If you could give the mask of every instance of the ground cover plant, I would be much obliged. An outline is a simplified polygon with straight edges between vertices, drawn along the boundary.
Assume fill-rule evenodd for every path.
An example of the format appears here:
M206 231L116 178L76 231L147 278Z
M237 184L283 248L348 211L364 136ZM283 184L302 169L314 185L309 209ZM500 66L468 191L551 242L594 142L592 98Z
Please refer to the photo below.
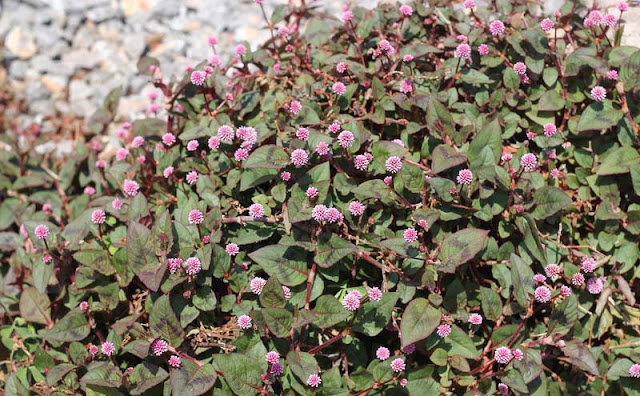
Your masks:
M311 5L279 6L264 19L272 38L256 50L239 43L231 60L216 54L216 37L208 38L212 51L178 79L168 79L155 59L143 57L137 67L155 83L146 118L114 121L121 90L112 91L85 131L73 130L77 145L71 155L62 158L33 149L52 138L34 128L19 129L5 111L0 159L0 219L2 380L6 395L41 394L417 395L462 394L640 395L640 311L639 307L640 157L638 150L640 55L638 48L620 45L626 3L620 3L614 13L584 7L579 1L568 2L552 15L541 16L538 2L498 0L489 7L437 1L384 5L372 10L346 6L340 20L332 19ZM103 138L115 124L121 147L107 151Z

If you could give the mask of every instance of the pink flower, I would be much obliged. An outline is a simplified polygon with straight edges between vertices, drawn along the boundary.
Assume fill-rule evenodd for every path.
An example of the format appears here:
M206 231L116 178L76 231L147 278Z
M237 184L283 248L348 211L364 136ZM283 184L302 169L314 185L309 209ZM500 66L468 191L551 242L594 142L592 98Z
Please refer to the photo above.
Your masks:
M217 133L218 138L222 141L228 142L232 142L234 138L235 134L235 133L232 127L228 125L223 125L218 128Z
M500 35L504 34L505 30L505 26L503 22L497 20L490 23L489 29L492 35Z
M343 95L346 91L346 86L341 82L335 82L332 86L332 90L334 94L339 95Z
M158 338L153 341L151 345L152 352L155 356L159 356L168 351L169 349L169 345L167 341Z
M106 161L101 159L99 161L98 159L95 163L96 168L101 168L101 169L106 167Z
M289 111L294 114L298 114L301 111L302 107L301 103L299 101L295 100L291 102L289 106Z
M368 289L367 294L367 298L371 301L380 301L383 295L383 292L377 287L373 287Z
M555 168L551 170L550 174L553 178L557 179L560 176L561 172L556 168Z
M252 319L247 315L240 315L242 316L238 317L238 324L242 329L246 330L252 327Z
M544 275L540 274L536 274L533 276L533 280L538 283L544 283L546 281L546 277Z
M323 222L326 218L326 213L328 209L325 205L323 205L319 204L314 207L311 214L312 218L318 222Z
M255 203L249 207L249 215L253 217L255 219L259 219L263 217L264 217L265 212L264 208L261 204Z
M202 86L205 82L207 78L207 74L205 72L201 71L193 71L191 74L191 80L192 84L199 86Z
M513 356L516 360L521 361L524 357L524 356L523 352L519 349L515 349L512 351L513 355Z
M315 151L317 153L322 156L329 154L329 144L323 141L319 141L317 145Z
M49 229L46 225L40 224L35 227L34 232L37 238L42 240L47 238L49 234Z
M580 286L583 285L585 280L584 275L578 272L579 273L574 274L572 278L572 284L576 286Z
M596 261L592 257L588 257L584 256L582 259L582 264L581 269L584 273L588 273L593 272L596 268Z
M614 81L618 79L618 72L615 70L609 70L608 72L607 70L606 77L607 79L612 80Z
M239 252L239 248L237 244L235 243L230 243L226 245L225 250L229 256L234 256L238 254Z
M341 129L341 125L337 122L333 122L328 128L329 132L334 133L336 133L340 131Z
M306 151L302 149L297 149L292 152L291 157L291 163L298 167L300 167L306 165L308 161L308 155Z
M257 295L260 295L267 281L264 279L260 277L254 277L250 282L250 288L253 293Z
M470 9L475 7L475 0L465 0L463 3L464 8Z
M603 24L611 28L615 26L617 24L618 20L616 16L612 14L607 14L604 16L603 23Z
M104 355L108 356L112 356L115 351L115 347L113 343L106 341L108 342L104 342L101 346L101 351Z
M209 36L207 40L209 46L215 46L218 42L218 41L217 37L213 36Z
M106 215L104 211L100 209L97 209L93 211L91 215L91 219L92 223L97 224L103 224L106 220Z
M471 54L471 48L468 44L464 43L458 45L455 51L457 57L465 59L465 58L469 58Z
M572 293L572 289L569 287L565 285L562 285L560 289L560 293L563 297L567 297L571 295Z
M221 143L221 141L219 137L215 136L208 138L208 147L213 150L214 149L218 149Z
M391 186L393 180L391 176L386 176L383 180L383 181L386 185Z
M413 84L411 80L406 79L401 81L399 90L401 93L408 94L412 92L413 92Z
M526 64L525 64L522 62L518 62L514 64L513 69L518 75L522 76L526 74L527 68Z
M496 361L497 362L501 364L507 364L512 358L512 353L510 349L507 347L504 346L497 348L494 353L494 357Z
M389 358L390 356L390 352L388 348L381 346L376 351L376 356L379 360L383 361Z
M165 168L163 172L163 176L166 178L168 178L172 175L174 171L174 167L172 166L168 166L170 167Z
M144 155L141 155L136 158L136 161L137 159L138 163L143 164L145 162L146 158Z
M173 368L179 368L181 365L181 359L180 357L176 355L172 355L168 360L168 364Z
M350 213L354 216L360 216L365 212L366 206L359 201L351 201L349 205L349 209Z
M326 212L324 217L326 218L324 219L330 223L340 222L344 219L343 218L342 212L341 214L338 209L334 208L328 208Z
M197 172L195 170L190 172L186 175L186 178L187 182L191 185L195 184L197 181L199 176Z
M52 256L51 256L47 254L42 257L42 261L47 264L52 262L53 260Z
M194 151L198 149L199 144L197 140L192 140L188 142L187 146L187 150L190 151Z
M363 171L367 170L369 163L369 161L365 155L357 155L354 159L354 165L356 169Z
M314 388L318 388L322 381L320 376L316 374L310 374L308 378L306 384Z
M400 6L399 10L402 15L407 16L411 16L413 12L413 10L410 6L405 4L405 5Z
M403 56L403 62L408 63L414 60L414 56L411 54L407 54Z
M603 278L599 277L595 277L597 278L592 278L587 281L587 290L592 294L598 294L602 292L604 284L603 283Z
M86 312L88 310L89 306L88 302L86 301L81 301L79 305L79 309L84 312Z
M634 364L630 367L629 371L629 375L634 378L640 378L640 364Z
M557 127L552 123L548 123L543 126L544 131L544 135L548 137L551 137L555 135L557 131Z
M84 194L89 195L94 195L96 191L95 188L94 188L90 186L86 186L84 190Z
M173 134L169 133L165 133L162 138L163 143L167 146L171 146L176 142L176 138Z
M316 198L318 195L318 190L316 187L310 186L306 191L306 196L312 199Z
M540 286L534 290L534 296L537 302L542 303L546 303L550 301L551 297L551 292L549 288L545 286Z
M622 12L627 11L628 9L628 4L626 2L622 1L617 4L617 9Z
M275 376L279 376L283 374L284 369L283 365L279 362L274 362L276 363L272 363L269 368L269 372L270 374Z
M418 232L413 228L409 228L403 232L403 240L404 238L405 242L410 243L417 241L418 237Z
M468 322L474 325L479 325L482 323L483 319L483 318L480 314L474 313L475 314L471 314L468 319Z
M234 157L236 161L240 162L246 160L249 156L249 152L247 149L243 148L238 148L234 153Z
M462 34L458 35L457 34L456 39L457 41L462 43L467 42L468 38L466 35Z
M112 208L118 211L121 209L123 204L121 200L117 198L115 198L112 202Z
M91 344L87 346L89 354L93 357L94 356L98 353L98 349L96 345Z
M555 264L550 264L545 267L545 271L546 275L550 278L553 278L559 275L562 271L559 265Z
M284 38L288 37L290 33L289 29L285 26L280 26L278 29L278 34L279 36Z
M125 194L131 197L136 196L139 190L139 186L138 183L132 180L126 179L123 184L123 190Z
M282 289L285 299L287 299L287 300L291 298L291 292L290 288L286 286L282 286Z
M200 224L203 222L204 218L203 214L200 210L194 209L188 214L188 220L190 224Z
M303 140L304 141L308 139L310 134L308 130L309 129L301 127L303 128L299 128L296 132L296 136L299 140Z
M466 185L470 184L473 180L473 176L472 172L468 169L462 169L464 170L460 170L456 180L460 184Z
M547 18L546 18L541 21L540 25L543 31L547 32L551 30L555 27L555 24L551 19Z
M388 40L381 40L378 44L378 46L381 51L384 55L389 56L393 55L394 51L394 47L390 44Z
M247 48L243 45L242 44L238 44L235 48L235 51L236 55L241 56L239 57L245 56L247 52Z
M501 161L504 162L509 162L512 158L512 154L505 154L501 156Z
M525 153L521 158L520 162L520 166L526 171L534 171L537 165L537 159L535 155L531 153Z
M288 182L291 178L291 173L287 171L283 171L280 175L280 176L283 181Z
M396 173L402 169L402 161L399 157L395 156L390 156L385 162L385 167L388 172L392 173Z
M595 11L591 11L588 16L588 19L590 19L594 25L598 25L603 23L603 17L600 11L594 10Z
M167 261L167 266L170 273L173 274L180 268L183 262L183 260L179 258L169 258Z
M198 274L201 270L202 269L200 260L196 257L189 257L185 262L186 266L185 271L187 274L192 276Z
M265 360L269 363L275 363L279 361L280 357L279 353L276 351L268 351L265 356Z
M407 354L408 355L412 354L415 350L416 349L416 345L412 343L412 344L407 345L401 349L403 353Z
M393 372L397 372L396 373L404 371L406 367L404 360L400 358L395 358L390 364L391 369L392 367Z
M501 395L508 395L509 389L509 387L505 384L501 382L501 383L498 384L498 391L499 391Z
M603 87L599 86L595 86L591 91L591 96L593 100L597 101L601 101L605 99L606 97L606 91Z
M352 11L348 10L344 10L342 14L342 19L344 22L348 22L352 20L353 19L353 15Z
M437 335L443 338L447 337L451 332L451 326L447 324L442 324L437 327L437 332L436 330Z
M344 296L342 304L345 309L352 312L356 310L360 307L360 304L362 296L360 292L355 289Z
M140 136L136 136L132 141L132 147L137 148L141 147L144 143L144 138Z
M338 141L340 146L345 148L347 147L351 147L353 144L355 140L353 133L349 131L342 131L338 136Z
M403 378L398 381L398 382L400 386L404 388L408 384L408 380L405 378Z
M348 70L349 67L347 63L341 62L336 65L336 71L340 73L343 73Z
M489 52L489 48L487 44L482 44L478 47L478 51L480 55L487 55Z

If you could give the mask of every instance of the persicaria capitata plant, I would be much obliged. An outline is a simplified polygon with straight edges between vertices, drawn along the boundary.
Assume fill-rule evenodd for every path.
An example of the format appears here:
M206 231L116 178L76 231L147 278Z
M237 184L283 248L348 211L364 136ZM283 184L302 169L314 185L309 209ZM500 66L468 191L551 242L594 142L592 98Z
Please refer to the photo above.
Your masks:
M331 19L307 3L271 8L255 0L271 34L263 46L235 43L231 57L217 51L218 39L202 36L208 51L181 76L166 76L159 61L145 56L136 66L157 89L148 99L155 105L143 118L113 119L121 92L115 89L77 138L73 152L64 158L40 154L32 148L49 139L33 129L16 129L1 138L11 149L1 153L0 256L2 263L2 329L4 384L7 392L59 394L316 395L611 395L640 393L639 306L640 160L638 136L640 81L640 49L620 45L626 4L605 11L570 1L551 11L527 1L437 1L382 5L371 10L345 4L338 18ZM119 147L106 149L108 130L115 129Z

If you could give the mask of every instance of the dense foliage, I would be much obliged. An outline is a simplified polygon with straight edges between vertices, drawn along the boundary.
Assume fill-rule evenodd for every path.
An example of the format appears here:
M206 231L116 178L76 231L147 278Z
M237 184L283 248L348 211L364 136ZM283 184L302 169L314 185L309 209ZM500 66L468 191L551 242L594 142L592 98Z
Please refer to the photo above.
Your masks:
M159 89L151 98L147 119L113 120L121 90L112 91L83 134L75 130L76 146L71 156L60 158L33 148L52 139L35 128L19 130L5 113L2 141L11 149L0 151L0 234L3 385L8 396L32 393L108 395L126 394L429 395L443 394L640 395L640 310L635 298L639 290L640 160L638 136L640 80L640 49L620 45L622 4L614 14L586 9L575 0L543 20L537 2L497 0L490 8L434 0L429 4L385 5L373 10L345 8L341 21L331 19L312 7L277 7L268 20L272 39L256 50L239 44L234 58L222 63L211 37L212 50L180 80L166 81L156 60L143 57L137 66ZM104 139L117 120L121 148L107 151Z

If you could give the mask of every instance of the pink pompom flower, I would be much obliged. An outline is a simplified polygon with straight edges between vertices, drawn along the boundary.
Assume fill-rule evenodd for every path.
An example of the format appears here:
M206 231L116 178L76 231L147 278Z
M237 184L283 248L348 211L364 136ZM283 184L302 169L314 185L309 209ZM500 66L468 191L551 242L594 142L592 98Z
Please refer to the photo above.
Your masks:
M550 301L551 299L551 292L549 288L545 286L540 286L534 290L534 296L537 302L542 303L546 303Z
M584 275L581 274L581 273L577 273L572 276L572 281L571 281L574 286L580 286L584 284L585 280Z
M321 141L317 144L315 151L317 153L322 156L328 155L330 151L329 145L327 142Z
M550 264L545 267L545 273L549 278L553 278L558 276L562 271L562 270L560 266L556 264Z
M255 203L249 207L249 215L253 217L255 219L259 219L264 217L265 213L264 207L261 204Z
M218 149L221 143L221 139L219 137L215 136L208 138L208 147L213 150L216 149Z
M498 384L498 391L499 391L501 395L505 396L508 395L509 391L509 387L505 384L501 382L501 383Z
M45 225L41 224L35 227L34 232L37 238L42 240L47 238L50 232L49 228Z
M551 30L555 27L555 24L551 19L547 18L546 18L541 21L540 25L543 31L547 32Z
M619 11L623 12L628 10L628 4L624 1L622 1L618 3L617 6L616 6Z
M300 167L306 165L308 161L308 155L306 151L302 149L297 149L292 152L291 157L291 163L295 165L296 167Z
M238 317L238 324L242 329L246 330L251 328L252 326L252 319L247 315L240 315L242 316Z
M405 230L403 234L403 238L405 242L410 243L417 241L418 237L418 232L413 228L409 228Z
M202 86L205 82L207 78L207 74L205 72L201 71L193 71L191 74L191 80L192 84L199 86Z
M582 272L587 273L593 272L596 268L596 261L592 257L588 257L584 256L582 259L582 263L581 268Z
M356 310L360 307L360 304L362 296L360 292L355 289L344 296L342 304L345 309L352 312Z
M310 198L311 199L313 199L317 197L319 192L318 193L318 189L315 187L311 186L307 188L306 192L306 196Z
M349 67L347 63L341 62L336 65L336 71L340 73L343 73L348 70Z
M167 266L170 273L173 274L180 268L183 262L183 260L179 258L169 258L167 261Z
M168 166L170 167L165 168L163 172L163 174L164 178L168 178L172 175L174 171L174 167L172 166Z
M511 350L507 347L503 346L498 348L497 348L494 353L494 358L498 363L502 364L506 364L513 358Z
M603 278L601 277L595 277L597 278L592 278L587 281L587 290L592 294L599 294L602 292L604 285Z
M253 294L260 295L264 287L267 282L266 280L260 277L254 277L250 282L250 288Z
M470 315L468 319L468 322L474 325L479 325L482 323L483 319L483 318L480 314L474 313Z
M367 290L367 298L371 301L380 301L383 295L383 292L377 287L372 287Z
M491 22L489 26L489 29L492 35L500 35L504 34L505 30L505 26L503 22L498 20Z
M405 5L400 6L399 10L402 15L407 16L411 16L413 12L413 10L410 6L405 4Z
M334 208L328 208L325 214L325 220L331 223L341 222L343 220L343 216L338 209Z
M125 194L131 197L136 196L139 190L139 184L136 182L132 180L126 179L123 184L123 190Z
M338 136L338 141L340 146L344 148L350 147L354 144L355 138L352 132L348 131L342 131Z
M633 364L629 369L629 375L634 378L640 378L640 364Z
M279 353L276 351L270 351L266 353L265 358L266 362L271 363L275 363L279 361L280 357Z
M464 43L457 45L455 52L457 57L465 59L470 57L471 53L471 48L468 44Z
M387 348L383 346L380 346L376 351L376 356L380 361L384 361L390 357L390 350Z
M359 170L363 171L367 170L367 169L369 165L369 159L364 155L356 155L354 159L354 167Z
M606 77L608 79L614 81L618 79L618 72L615 70L609 70L608 72L607 70Z
M472 183L473 179L473 175L470 169L464 169L460 170L456 180L460 184L467 185Z
M402 169L402 161L399 157L395 156L390 156L385 162L385 167L387 171L394 174L398 172Z
M405 362L404 360L400 358L395 358L390 364L390 366L395 373L401 372L405 370L406 366Z
M113 355L115 351L115 347L113 343L106 341L108 342L104 342L101 346L101 351L105 356L109 356L109 357Z
M487 55L489 52L489 48L487 44L480 44L478 48L478 53L481 55Z
M238 148L234 153L234 159L239 162L246 160L249 156L249 152L247 149L243 148Z
M537 165L537 159L535 155L531 153L527 153L522 156L520 162L520 166L526 171L530 171L528 172L535 170Z
M116 198L112 201L112 205L111 203L113 209L119 211L122 207L123 204L121 200L117 198Z
M169 346L168 342L162 339L158 338L159 339L156 339L152 342L151 347L152 352L155 356L159 356L165 353L169 350Z
M234 138L235 134L233 127L232 127L228 125L223 125L218 128L217 133L218 138L222 141L227 142L232 142Z
M308 139L310 135L309 130L306 128L300 127L296 132L296 136L299 140L303 140L304 141Z
M349 209L350 213L354 216L360 216L365 212L366 206L359 201L356 200L349 203Z
M196 209L193 210L189 212L188 218L189 224L196 225L202 223L204 219L204 215L203 214L200 210Z
M301 111L302 107L301 103L299 101L295 100L289 104L289 111L294 114L298 114Z
M243 45L242 44L238 44L235 48L235 54L241 57L245 56L247 52L247 48Z
M195 184L197 181L199 176L197 172L194 170L193 170L186 175L186 181L191 185Z
M81 301L79 305L79 309L83 312L84 312L88 311L89 305L87 301Z
M333 122L328 128L329 132L334 133L336 133L340 131L341 129L341 125L337 122Z
M307 381L307 385L313 387L311 388L315 388L319 387L322 381L320 376L316 374L312 374L308 376Z
M332 86L332 92L337 95L343 95L346 91L346 86L341 82L335 82Z
M234 256L238 254L239 252L239 248L237 244L235 243L230 243L226 245L225 250L229 256Z
M595 86L591 91L591 96L593 100L597 101L601 101L605 99L606 97L606 89L601 86Z
M447 337L451 332L451 326L447 324L442 324L437 327L437 332L436 330L437 335L443 338Z
M199 144L197 140L192 140L188 142L187 146L187 150L190 151L194 151L198 149Z
M403 56L403 62L408 63L414 60L414 56L411 54L407 54Z
M168 360L168 364L173 368L179 368L181 365L181 359L180 357L176 355L172 355Z
M325 205L319 204L314 207L311 214L312 218L318 222L321 222L325 220L326 213L328 209Z
M106 220L106 215L104 211L100 209L97 209L93 211L91 215L91 219L92 223L97 224L104 224Z
M463 3L463 7L467 9L469 9L474 8L476 4L475 5L475 0L465 0Z
M186 265L185 271L188 275L193 276L199 273L202 269L200 260L196 257L190 257L185 261L185 265Z
M513 69L518 75L522 76L526 74L527 68L526 64L522 62L518 62L513 65Z
M543 126L544 131L544 135L548 137L551 137L555 135L557 131L557 127L552 123L548 123Z

